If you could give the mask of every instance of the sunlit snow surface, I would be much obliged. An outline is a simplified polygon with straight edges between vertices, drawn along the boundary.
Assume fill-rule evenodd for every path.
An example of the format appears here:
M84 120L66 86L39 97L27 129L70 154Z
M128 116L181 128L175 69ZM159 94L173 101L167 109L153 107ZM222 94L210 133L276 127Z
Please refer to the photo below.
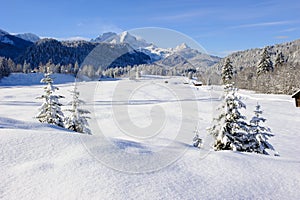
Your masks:
M50 125L38 123L34 117L41 102L34 98L43 92L42 86L34 81L30 83L20 80L16 87L8 83L22 78L22 74L3 79L0 86L0 199L300 199L300 152L299 148L300 138L299 126L300 122L300 109L295 107L293 99L289 96L256 94L250 91L239 91L247 105L247 110L244 114L250 118L257 102L260 103L264 112L263 116L267 119L266 125L270 127L275 136L269 140L279 153L280 157L226 151L220 152L214 152L206 149L199 150L191 146L193 133L187 133L181 137L172 134L178 133L179 121L183 118L187 120L189 116L177 116L183 111L179 108L175 109L181 102L176 100L172 87L181 88L193 91L199 113L197 122L201 136L209 141L205 133L205 128L210 125L213 110L219 102L218 98L221 93L221 88L204 86L197 89L189 85L184 85L182 77L174 78L143 78L138 81L120 80L116 81L90 82L83 83L96 90L93 97L94 119L91 123L97 123L101 129L101 134L95 133L91 136L82 135ZM165 125L160 133L154 135L134 133L130 135L126 130L120 130L122 123L128 123L128 118L113 118L119 112L113 110L123 106L128 107L128 115L131 121L138 127L142 128L151 125L151 117L159 117L153 107L158 106L165 111ZM120 83L129 89L133 87L140 86L145 88L135 91L128 101L117 101L113 97L115 89ZM60 93L66 96L62 103L66 103L70 97L68 92L72 87L72 81L57 85L60 89ZM171 154L171 159L166 162L165 157L159 157L162 150ZM59 83L63 83L68 77L61 76L55 80ZM192 100L183 96L180 100L190 105ZM102 144L99 138L106 139ZM191 126L189 131L196 128Z

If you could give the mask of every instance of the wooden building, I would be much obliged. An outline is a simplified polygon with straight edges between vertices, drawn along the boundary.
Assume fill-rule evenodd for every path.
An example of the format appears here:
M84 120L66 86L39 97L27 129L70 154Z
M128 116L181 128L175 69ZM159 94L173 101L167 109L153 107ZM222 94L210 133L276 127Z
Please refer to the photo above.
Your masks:
M295 98L296 107L300 107L300 90L299 90L293 94L292 97L293 98Z
M194 81L193 80L193 85L196 86L202 86L202 82Z

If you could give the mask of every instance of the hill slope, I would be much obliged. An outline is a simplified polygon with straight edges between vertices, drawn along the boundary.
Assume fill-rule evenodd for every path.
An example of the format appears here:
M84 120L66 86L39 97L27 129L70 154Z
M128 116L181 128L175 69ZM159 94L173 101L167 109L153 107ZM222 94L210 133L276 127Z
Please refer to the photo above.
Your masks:
M269 46L267 47L274 69L272 72L258 76L256 70L258 64L262 56L263 48L250 49L248 50L235 52L224 58L220 62L216 64L210 69L208 69L206 73L206 77L210 77L212 84L219 84L221 79L220 77L221 69L225 59L229 58L234 68L235 74L233 81L236 83L239 88L254 90L259 92L268 93L288 94L292 94L300 88L300 81L298 77L300 77L300 40L296 40L291 42ZM276 58L281 52L284 58L284 62L280 64L276 64Z
M39 40L41 39L36 35L32 33L22 33L20 34L16 34L15 36L27 41L33 42L33 43L38 41Z
M119 61L120 66L124 66L138 64L144 64L149 62L150 58L146 55L140 52L133 51L128 45L124 44L93 43L85 41L65 41L61 42L54 39L42 39L27 49L25 53L18 57L18 62L22 63L26 60L29 64L30 62L32 68L38 67L40 63L45 64L50 60L55 64L59 64L64 65L72 64L74 65L76 61L81 64L85 61L86 64L92 64L96 69L100 66L105 67L109 67L115 60L115 62ZM123 62L118 60L119 56L123 58Z
M25 50L33 44L32 42L28 41L12 35L4 31L0 30L0 56L11 58L14 60L20 55L25 52Z
M280 44L272 45L268 47L268 50L270 54L272 62L273 61L275 61L277 54L281 52L283 55L285 59L285 61L292 65L296 65L300 64L300 39L294 41ZM263 48L254 48L256 49L252 49L241 51L236 52L229 55L222 59L220 63L216 65L218 66L222 66L221 65L226 58L228 58L232 61L233 67L234 65L237 69L240 68L245 68L255 66L257 65L261 57L262 51L263 53Z

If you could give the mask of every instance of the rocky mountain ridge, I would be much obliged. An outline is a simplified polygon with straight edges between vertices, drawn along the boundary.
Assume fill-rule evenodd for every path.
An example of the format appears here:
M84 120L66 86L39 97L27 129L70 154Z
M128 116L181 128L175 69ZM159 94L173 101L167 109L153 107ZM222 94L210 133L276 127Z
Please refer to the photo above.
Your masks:
M116 48L116 54L124 51L119 51L118 48L122 48L122 45L127 44L128 49L125 55L120 55L120 58L112 57L119 60L111 61L116 65L123 66L158 62L166 67L173 67L178 66L182 63L181 60L185 58L185 62L195 67L208 67L218 62L220 58L202 53L197 50L192 49L185 44L181 44L174 48L159 48L154 44L150 43L139 37L132 35L126 31L119 34L113 33L112 32L104 33L95 39L90 41L60 41L50 38L40 39L33 34L22 34L12 35L4 31L1 31L0 38L0 56L8 57L12 59L17 63L30 63L32 68L36 67L41 64L45 64L50 60L55 64L67 65L68 64L73 64L77 61L80 65L93 49L99 45L100 45L102 50L105 46L107 53ZM21 44L15 41L22 41L25 45ZM35 41L34 43L27 40ZM105 51L100 51L105 54ZM163 63L169 63L167 65Z

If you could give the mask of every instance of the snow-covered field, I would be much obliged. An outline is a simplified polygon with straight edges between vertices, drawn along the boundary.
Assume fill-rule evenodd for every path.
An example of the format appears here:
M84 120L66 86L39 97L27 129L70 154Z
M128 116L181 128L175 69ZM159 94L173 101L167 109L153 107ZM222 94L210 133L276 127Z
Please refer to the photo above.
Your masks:
M182 78L147 77L137 81L122 80L114 81L87 82L82 85L82 98L88 100L93 113L91 121L93 136L79 134L50 125L40 123L34 118L41 103L36 97L42 94L43 88L38 82L42 75L25 75L15 74L0 81L0 199L300 199L300 151L298 147L300 140L300 109L295 107L293 99L289 96L256 94L251 91L240 91L247 108L245 115L251 118L256 102L260 103L264 112L263 116L267 119L266 125L270 127L275 136L269 140L281 157L226 151L219 152L209 151L206 146L202 151L191 146L196 122L200 130L200 135L208 145L210 140L205 133L205 127L209 126L214 108L219 102L218 97L221 93L220 87L210 87L204 86L197 89L189 85L184 85ZM58 76L55 82L59 83L60 93L68 97L61 102L66 103L70 97L68 91L72 86L72 76ZM195 121L193 111L199 112ZM180 128L182 124L187 126L182 130ZM145 129L150 126L153 132ZM163 126L160 131L155 129ZM16 80L20 84L13 84Z

